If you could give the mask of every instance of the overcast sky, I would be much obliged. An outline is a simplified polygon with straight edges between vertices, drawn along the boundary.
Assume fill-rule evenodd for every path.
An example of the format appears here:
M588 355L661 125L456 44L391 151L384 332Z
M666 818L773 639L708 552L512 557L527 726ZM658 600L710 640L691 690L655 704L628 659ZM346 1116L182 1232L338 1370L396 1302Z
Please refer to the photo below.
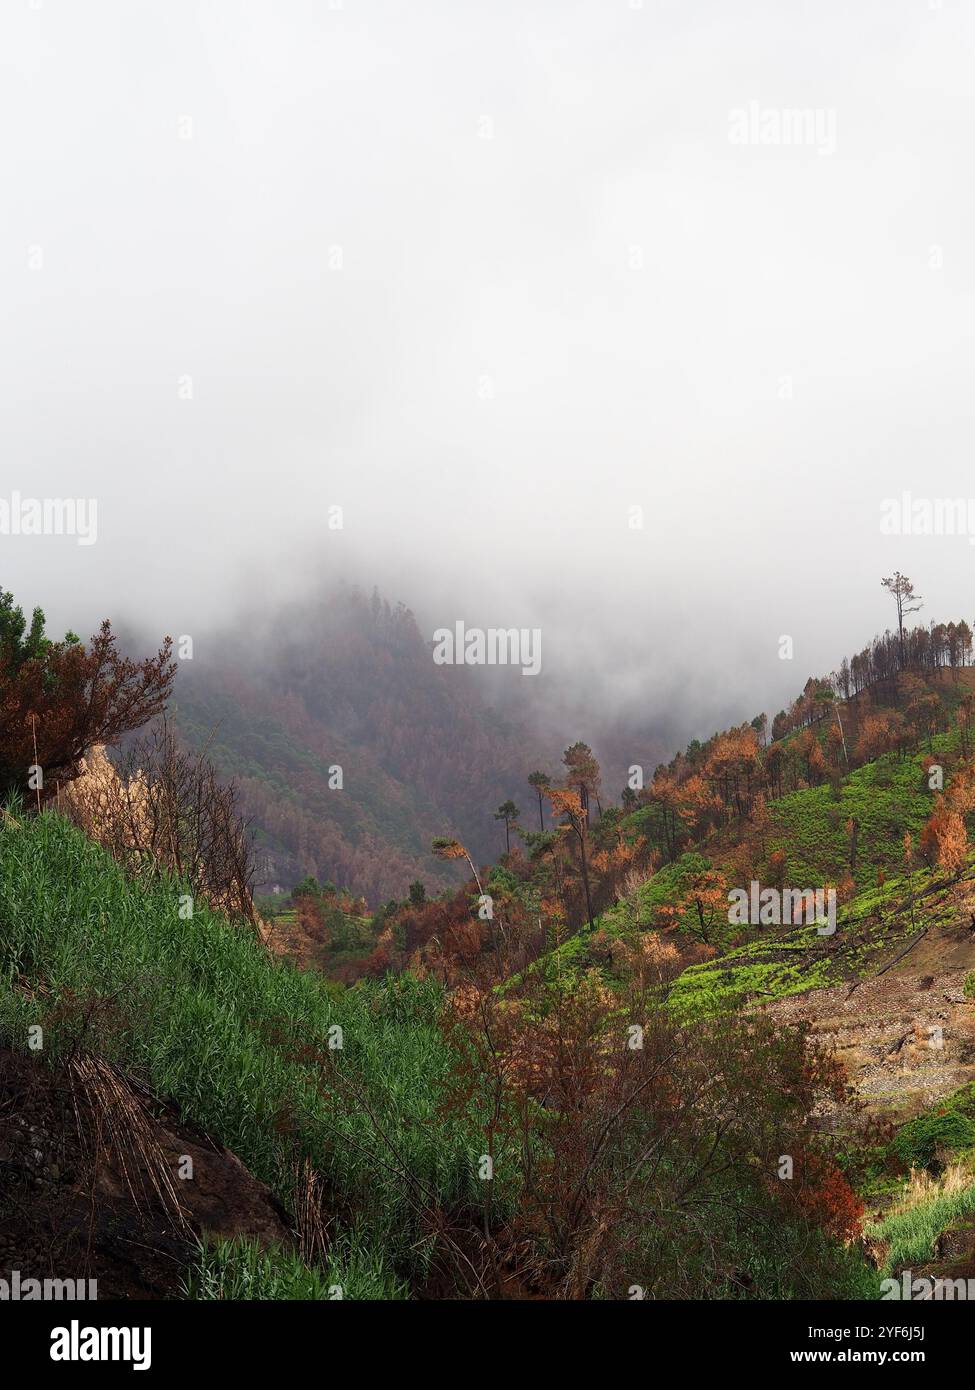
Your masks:
M777 705L891 620L879 578L899 567L916 579L928 618L975 617L974 551L967 537L883 536L882 499L972 495L975 243L973 7L962 0L642 0L409 0L88 0L9 0L0 11L0 460L0 496L96 498L98 542L80 547L72 537L0 536L0 585L47 609L54 627L88 628L104 614L190 634L243 607L349 576L412 605L428 629L451 623L541 627L547 669L576 668L584 698L644 708L678 699L706 725ZM783 143L790 109L811 113L800 143ZM795 661L778 660L780 635L794 636ZM343 507L344 530L328 529L330 505Z

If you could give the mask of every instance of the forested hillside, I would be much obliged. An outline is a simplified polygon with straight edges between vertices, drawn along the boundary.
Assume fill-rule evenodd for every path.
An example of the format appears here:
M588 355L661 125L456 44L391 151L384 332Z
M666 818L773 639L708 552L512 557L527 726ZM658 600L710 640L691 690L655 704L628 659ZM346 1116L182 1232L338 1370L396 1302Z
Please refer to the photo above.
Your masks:
M457 826L479 856L492 859L503 842L491 813L522 786L522 768L545 754L538 739L483 697L461 667L437 666L410 610L348 589L294 612L283 612L267 631L217 640L181 670L175 706L175 724L195 747L207 746L218 768L239 783L242 807L258 834L258 886L292 885L307 873L333 880L376 903L402 893L409 882L420 877L435 889L455 880L429 854L429 842L446 820Z
M0 827L0 1142L7 1157L2 1202L10 1258L27 1270L53 1258L96 1266L107 1290L135 1297L432 1299L876 1299L892 1280L975 1278L975 731L975 673L966 623L886 633L834 674L809 679L790 707L699 740L609 800L596 754L578 738L544 768L522 767L520 790L492 814L505 850L483 865L451 823L441 823L428 848L459 880L438 893L418 882L371 914L346 886L309 877L294 886L286 913L261 915L248 894L248 843L229 788L163 724L113 766L90 751L95 735L117 741L157 717L177 678L167 646L141 662L119 656L109 627L89 642L51 639L4 595L0 610L3 708L36 716L6 723L7 802ZM316 675L292 648L280 660L313 709ZM414 627L380 608L374 621L398 631L412 661ZM351 735L359 718L336 678L331 691ZM190 1154L196 1177L184 1190L173 1174ZM136 1277L118 1235L145 1251Z

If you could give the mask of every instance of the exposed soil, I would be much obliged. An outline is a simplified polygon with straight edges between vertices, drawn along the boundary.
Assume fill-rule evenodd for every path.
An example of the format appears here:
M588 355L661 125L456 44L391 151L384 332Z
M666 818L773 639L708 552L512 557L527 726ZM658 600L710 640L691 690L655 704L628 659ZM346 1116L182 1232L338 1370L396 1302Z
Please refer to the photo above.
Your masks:
M289 1244L294 1240L285 1215L269 1191L234 1155L179 1121L175 1112L113 1073L112 1080L127 1097L123 1107L138 1117L138 1143L121 1145L102 1106L73 1071L63 1067L55 1071L30 1054L0 1049L0 1278L18 1269L22 1278L96 1278L99 1299L177 1298L194 1250L193 1239L205 1233L225 1237L246 1236ZM160 1191L160 1175L171 1178L178 1205ZM192 1178L180 1178L188 1169L186 1158L192 1159Z
M965 999L963 989L966 974L975 969L975 936L969 928L974 892L970 879L955 887L957 912L951 924L934 926L905 957L881 975L882 960L867 978L770 1002L763 1008L782 1021L810 1023L811 1035L834 1048L868 1110L899 1123L928 1108L975 1078L975 1001ZM817 1120L828 1128L837 1111L825 1104Z
M975 969L975 933L970 930L975 899L972 881L965 879L954 888L956 911L952 924L935 926L902 958L881 975L882 961L872 977L772 1002L764 1008L782 1021L810 1023L811 1035L834 1048L868 1112L899 1124L932 1107L975 1078L975 1001L964 998L964 978ZM975 1279L975 1221L964 1219L939 1236L931 1261L913 1270L914 1276ZM812 1119L826 1130L844 1122L834 1103L826 1101Z

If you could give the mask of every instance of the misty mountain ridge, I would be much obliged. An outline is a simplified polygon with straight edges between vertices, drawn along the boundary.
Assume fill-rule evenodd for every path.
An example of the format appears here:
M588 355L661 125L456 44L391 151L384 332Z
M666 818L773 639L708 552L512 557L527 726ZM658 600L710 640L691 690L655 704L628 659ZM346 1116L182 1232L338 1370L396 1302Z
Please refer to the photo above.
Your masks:
M297 608L283 607L256 632L225 631L197 647L197 659L182 664L173 709L177 726L190 743L208 750L223 775L238 780L242 807L256 834L259 891L289 886L308 873L339 883L374 903L402 894L417 877L434 890L454 884L457 875L430 855L431 839L446 832L460 836L482 862L496 858L505 841L494 810L510 798L530 817L535 796L525 779L534 767L557 775L563 748L587 733L608 769L619 769L607 791L609 801L619 795L633 746L658 759L668 745L659 737L574 729L549 713L546 673L525 683L517 666L500 669L436 663L433 633L423 632L410 608L345 585ZM532 697L518 685L532 685Z

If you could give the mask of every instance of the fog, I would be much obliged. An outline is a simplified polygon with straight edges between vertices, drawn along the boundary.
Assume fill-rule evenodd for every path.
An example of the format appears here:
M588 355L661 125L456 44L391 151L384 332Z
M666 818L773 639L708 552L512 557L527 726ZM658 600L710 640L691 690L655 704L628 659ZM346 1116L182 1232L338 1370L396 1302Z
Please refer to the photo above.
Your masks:
M409 604L428 633L456 623L541 630L545 718L568 721L631 719L684 738L776 708L894 619L880 576L902 569L925 597L922 621L973 616L969 537L881 532L885 497L967 497L971 472L975 191L969 178L975 14L959 0L779 3L774 0L410 3L310 0L100 1L37 0L4 7L0 24L2 384L2 498L95 498L98 538L0 534L0 586L47 611L52 629L88 629L103 616L142 630L197 634L285 609L294 622L319 590L349 580ZM780 636L793 637L794 660L779 659Z

